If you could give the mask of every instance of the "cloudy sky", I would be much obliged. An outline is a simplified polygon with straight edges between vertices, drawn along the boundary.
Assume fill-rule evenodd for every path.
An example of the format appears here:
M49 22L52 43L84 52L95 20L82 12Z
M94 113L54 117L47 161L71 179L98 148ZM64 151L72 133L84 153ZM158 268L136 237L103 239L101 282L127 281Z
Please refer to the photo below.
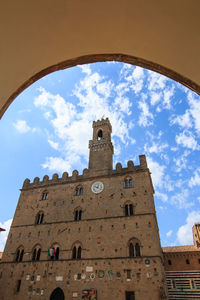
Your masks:
M50 177L55 173L61 174L65 171L71 173L75 168L81 173L88 165L88 142L92 137L92 121L105 117L110 119L113 130L112 138L115 150L114 165L119 161L125 167L128 160L133 160L135 165L139 163L138 158L139 154L145 154L152 176L155 192L155 201L162 246L192 244L191 228L194 222L200 222L200 97L183 86L159 74L137 67L128 64L107 62L80 66L53 73L43 78L24 91L11 105L0 122L1 153L0 158L1 171L0 173L1 191L0 225L8 230L0 235L0 252L5 244L6 238L15 210L19 195L19 190L22 186L24 179L29 178L32 182L35 176L42 178L46 173Z

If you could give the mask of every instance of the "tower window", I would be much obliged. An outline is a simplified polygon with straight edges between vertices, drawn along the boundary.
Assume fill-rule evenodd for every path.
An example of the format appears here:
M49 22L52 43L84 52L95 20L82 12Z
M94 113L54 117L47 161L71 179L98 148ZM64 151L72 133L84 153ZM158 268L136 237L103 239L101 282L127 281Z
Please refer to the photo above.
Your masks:
M44 213L43 212L40 212L36 215L35 224L38 225L43 223L44 216Z
M98 131L97 138L99 140L101 140L103 137L103 131L101 129Z
M48 197L48 192L43 192L42 196L42 200L46 200Z
M24 251L23 247L20 247L17 251L15 261L17 262L21 262L23 259Z
M186 259L186 264L190 264L190 263L189 259Z
M80 245L78 248L77 257L77 259L81 259L81 252L82 250Z
M77 187L75 191L75 195L78 196L83 194L83 188L81 187Z
M131 279L131 270L127 269L126 271L127 275L127 279Z
M131 204L126 204L125 207L125 216L132 216L133 214L133 205Z
M80 221L82 218L82 210L80 209L76 209L74 213L74 220L76 221Z
M129 248L129 255L130 257L134 257L135 255L135 251L133 250L135 250L133 245L134 244L130 243Z
M136 239L131 239L133 240L129 241L128 245L129 257L139 257L141 256L140 247L139 241Z
M83 248L79 245L75 245L72 250L72 259L81 259L82 249Z
M40 246L36 246L33 251L32 257L32 261L39 261L40 260L41 250Z
M132 188L133 186L132 178L126 178L124 182L125 186L125 188Z
M168 265L172 265L172 264L171 260L168 260Z
M17 283L16 292L19 292L20 290L21 284L21 280L17 280Z

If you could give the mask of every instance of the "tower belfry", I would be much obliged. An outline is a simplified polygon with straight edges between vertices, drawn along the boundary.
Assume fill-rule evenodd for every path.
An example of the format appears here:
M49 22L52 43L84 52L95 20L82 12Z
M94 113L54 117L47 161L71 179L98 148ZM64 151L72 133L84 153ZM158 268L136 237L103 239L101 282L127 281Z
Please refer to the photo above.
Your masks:
M90 151L89 160L89 169L96 170L112 170L113 166L113 151L114 153L113 146L111 140L112 127L108 118L99 120L93 122L93 139L89 141L89 147Z

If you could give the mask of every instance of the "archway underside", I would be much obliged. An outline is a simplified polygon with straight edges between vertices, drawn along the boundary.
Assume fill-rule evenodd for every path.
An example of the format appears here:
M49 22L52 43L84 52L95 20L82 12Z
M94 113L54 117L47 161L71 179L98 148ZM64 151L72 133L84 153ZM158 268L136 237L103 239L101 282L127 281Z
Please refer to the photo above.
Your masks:
M41 78L51 73L56 71L61 70L79 65L90 63L111 61L122 62L138 66L157 72L170 78L182 84L192 90L198 94L200 94L200 86L191 80L176 72L166 67L162 66L158 64L138 57L117 53L113 54L101 54L87 55L74 58L55 64L46 68L35 74L21 85L8 99L5 104L1 107L0 112L0 119L6 110L16 97L28 87L35 82Z

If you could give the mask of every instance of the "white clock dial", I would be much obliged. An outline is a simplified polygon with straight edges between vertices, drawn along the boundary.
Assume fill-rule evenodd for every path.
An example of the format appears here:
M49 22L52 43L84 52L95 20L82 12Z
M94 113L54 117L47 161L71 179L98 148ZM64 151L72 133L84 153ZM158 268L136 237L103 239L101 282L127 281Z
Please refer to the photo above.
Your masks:
M95 182L94 184L93 182L91 189L93 193L97 194L103 191L104 187L104 186L102 182Z

